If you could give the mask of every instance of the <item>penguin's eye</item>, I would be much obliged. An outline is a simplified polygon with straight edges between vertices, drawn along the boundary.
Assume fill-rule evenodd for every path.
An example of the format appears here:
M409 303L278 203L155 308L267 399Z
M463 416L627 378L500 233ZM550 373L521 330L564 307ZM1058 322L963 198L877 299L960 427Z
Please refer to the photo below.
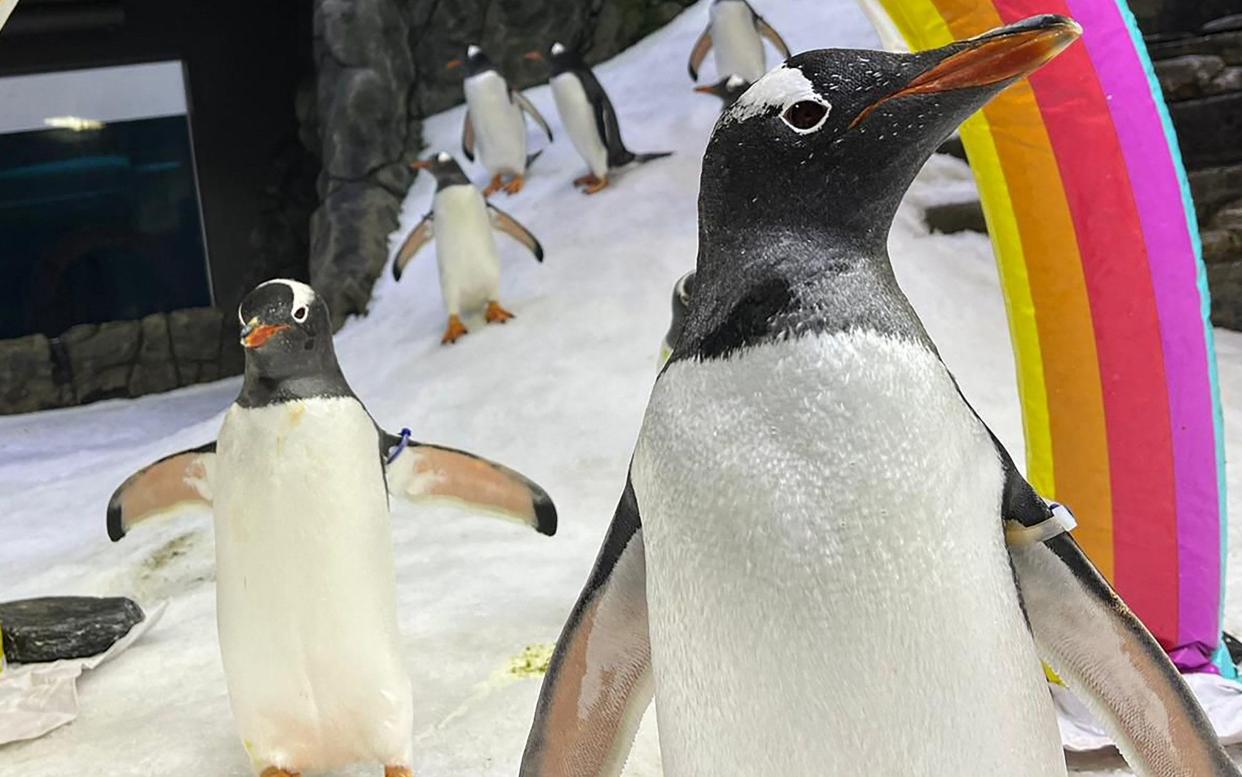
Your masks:
M305 320L307 316L307 308L304 306L302 306L293 311L293 317L295 321L301 322Z
M808 133L817 129L823 124L829 112L829 105L815 101L803 100L792 104L786 108L781 117L784 122L799 133Z

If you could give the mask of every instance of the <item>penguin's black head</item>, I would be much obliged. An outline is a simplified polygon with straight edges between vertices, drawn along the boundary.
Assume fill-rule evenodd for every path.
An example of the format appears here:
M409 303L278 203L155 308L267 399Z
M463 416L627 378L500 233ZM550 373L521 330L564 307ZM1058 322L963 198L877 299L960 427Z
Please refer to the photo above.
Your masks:
M793 232L817 227L857 237L882 248L899 200L934 149L961 123L1003 89L1048 62L1081 35L1081 28L1069 18L1044 14L939 49L911 54L829 49L795 55L751 85L719 119L704 157L699 216L706 238L717 225L736 230L764 226Z
M241 343L245 349L248 374L252 369L266 378L279 379L314 372L326 364L335 365L331 323L327 306L310 286L293 280L275 279L257 286L240 303L238 314L241 325Z
M723 78L714 84L694 87L695 92L714 95L722 101L722 111L733 105L741 95L750 87L751 83L742 76L734 74Z
M532 51L525 54L524 58L533 61L546 61L550 69L550 76L554 77L566 72L570 72L584 68L585 64L580 52L559 42L554 42L550 47L546 56L537 51Z
M435 155L411 164L411 168L417 171L430 171L437 181L437 191L448 186L468 184L469 180L455 158L447 152L440 152Z
M463 68L464 76L468 78L490 70L494 70L495 66L487 55L479 46L472 44L467 47L465 59L454 59L446 64L447 69Z

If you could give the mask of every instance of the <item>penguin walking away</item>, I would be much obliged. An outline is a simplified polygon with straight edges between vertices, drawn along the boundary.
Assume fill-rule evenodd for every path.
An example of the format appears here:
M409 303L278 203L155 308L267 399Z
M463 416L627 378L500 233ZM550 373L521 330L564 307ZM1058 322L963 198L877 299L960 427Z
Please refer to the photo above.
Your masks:
M723 78L711 85L698 86L694 88L695 92L714 95L722 101L721 109L722 113L734 103L750 86L750 82L740 76L734 74Z
M460 319L461 310L483 309L487 323L503 323L515 316L499 304L500 261L492 229L497 229L511 236L531 251L538 262L543 262L543 249L535 237L517 221L487 201L467 178L454 158L445 151L432 158L414 163L413 169L430 171L438 181L432 208L406 238L393 262L393 276L398 282L404 269L421 248L435 238L437 242L437 258L442 294L450 317L441 343L450 344L469 332Z
M744 0L712 0L709 12L709 23L694 45L689 58L688 68L691 80L697 80L700 67L708 52L714 49L717 76L723 78L732 75L737 75L749 82L756 82L767 70L763 41L765 37L785 59L790 56L790 49L780 35Z
M826 49L797 55L756 82L717 123L701 166L699 257L685 327L653 389L620 503L588 581L561 635L542 688L520 773L524 777L618 775L645 707L654 694L664 775L952 775L956 777L1065 777L1066 766L1040 656L1089 703L1141 777L1238 776L1173 663L1066 534L1067 522L1038 496L963 397L893 275L885 242L900 198L937 144L999 91L1038 68L1081 35L1079 26L1064 17L1040 16L934 50L911 54Z
M346 381L335 358L328 307L308 285L277 279L260 285L246 296L239 307L246 361L242 390L226 414L217 442L164 458L127 479L108 503L108 532L115 542L138 522L187 502L212 505L215 521L218 633L230 700L238 731L256 773L268 777L287 777L304 771L321 772L356 763L383 764L386 777L411 777L413 700L398 633L393 547L390 533L389 497L455 499L467 506L524 522L547 535L556 532L556 511L544 490L514 471L460 451L410 441L379 429Z
M551 72L550 81L558 111L575 148L588 166L588 174L574 180L574 186L584 186L584 193L590 195L608 186L608 172L632 164L639 164L669 156L672 152L660 152L636 154L625 147L614 108L606 92L580 54L557 42L551 45L547 59ZM533 50L524 56L534 61L544 61L544 55Z
M553 140L552 132L545 119L526 97L511 87L482 49L475 45L469 45L466 60L454 60L448 63L447 68L465 67L464 90L468 109L463 121L462 150L468 160L474 161L476 144L480 161L492 177L483 194L489 196L502 188L511 196L522 189L527 168L541 152L528 155L524 112L536 121L546 134L549 142Z

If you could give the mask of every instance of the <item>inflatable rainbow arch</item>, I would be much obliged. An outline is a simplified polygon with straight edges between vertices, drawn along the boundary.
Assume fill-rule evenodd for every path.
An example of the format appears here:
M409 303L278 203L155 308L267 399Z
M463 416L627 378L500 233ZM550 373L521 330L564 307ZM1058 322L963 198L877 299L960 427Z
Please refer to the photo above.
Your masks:
M977 182L998 259L1016 357L1026 439L1028 477L1045 496L1066 503L1079 519L1078 541L1183 670L1235 673L1220 640L1225 530L1223 449L1208 296L1194 214L1175 136L1136 25L1123 0L865 0L883 11L913 50L933 48L1042 12L1068 15L1083 25L1083 39L1029 79L1013 86L963 126L961 133Z

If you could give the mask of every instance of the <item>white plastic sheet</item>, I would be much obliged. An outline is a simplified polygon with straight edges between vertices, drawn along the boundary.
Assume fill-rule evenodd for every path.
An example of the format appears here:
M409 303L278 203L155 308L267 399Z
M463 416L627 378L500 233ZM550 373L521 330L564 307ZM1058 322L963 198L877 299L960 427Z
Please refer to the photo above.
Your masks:
M167 603L161 602L145 612L145 618L104 652L91 657L30 664L9 664L0 676L0 744L36 738L75 719L79 710L76 681L83 671L93 669L126 649L156 624L163 612Z

